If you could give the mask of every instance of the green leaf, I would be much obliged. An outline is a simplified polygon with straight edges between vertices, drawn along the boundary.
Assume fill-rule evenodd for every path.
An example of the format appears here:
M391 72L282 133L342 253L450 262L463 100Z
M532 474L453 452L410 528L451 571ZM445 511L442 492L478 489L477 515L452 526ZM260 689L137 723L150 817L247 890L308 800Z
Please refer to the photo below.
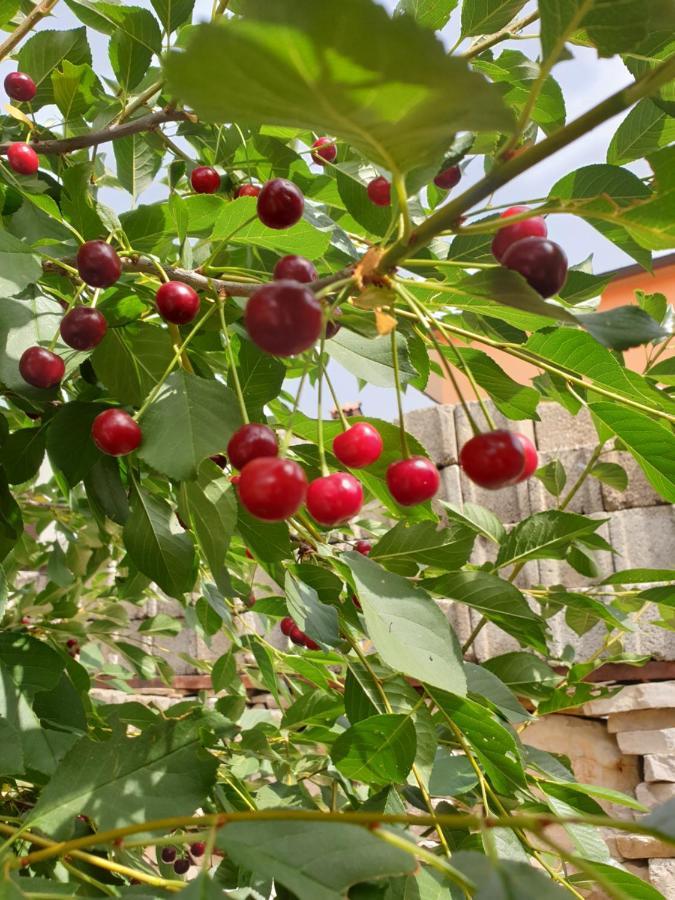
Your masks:
M156 139L149 135L140 133L116 140L113 143L118 181L135 199L147 188L152 184L160 168L164 153Z
M376 785L403 783L410 772L416 753L416 734L414 725L409 715L397 715L387 714L369 717L353 725L337 738L331 749L331 757L338 770L349 779Z
M315 228L306 219L302 219L290 228L282 230L271 229L264 225L256 216L256 198L242 197L233 202L224 203L215 221L211 235L212 239L236 245L253 246L286 254L302 254L311 259L321 257L326 251L330 242L330 235Z
M569 894L542 872L535 869L528 863L500 859L495 867L487 870L484 864L482 870L485 874L484 880L479 883L479 889L474 895L474 900L511 900L516 897L520 900L565 900Z
M35 283L42 276L42 268L39 258L24 241L18 239L5 230L0 230L0 291L4 297L3 302L7 302L6 298L22 291L31 284Z
M461 695L466 692L466 681L461 665L461 653L455 636L442 612L424 591L411 585L407 579L386 571L375 562L355 552L347 552L342 557L352 572L358 597L362 605L368 632L383 662L395 670L424 682Z
M459 524L454 524L439 530L434 522L424 522L410 525L405 522L400 522L386 533L373 547L370 556L386 568L404 574L416 574L418 564L445 569L459 568L467 562L473 547L475 536L473 532Z
M525 4L526 0L464 0L462 8L462 35L466 36L491 34L498 31L508 24L517 14Z
M69 486L73 487L86 477L96 462L101 459L101 454L91 439L91 427L96 416L106 408L100 404L75 401L62 406L50 421L47 437L47 449L51 463L63 473Z
M651 100L645 98L637 104L622 121L614 135L607 150L607 162L614 165L622 165L644 157L663 147L670 146L675 140L675 119L668 115Z
M622 407L614 403L599 402L588 405L591 413L610 428L620 439L639 464L651 485L667 502L675 502L675 436L670 428L666 428L642 413Z
M518 523L509 533L499 551L496 566L500 568L534 559L564 559L571 540L577 537L593 534L604 520L594 519L560 510L548 510L531 516Z
M286 371L283 364L276 358L258 349L251 341L240 340L237 360L237 368L240 382L249 415L253 416L257 413L261 415L264 406L279 395ZM228 387L234 388L228 377Z
M465 662L464 667L467 680L469 694L478 696L489 701L507 721L513 724L520 723L528 720L529 716L511 690L493 673L481 666L471 663Z
M616 572L604 579L603 584L638 584L665 581L675 581L675 570L667 569L634 568Z
M34 110L55 101L51 76L54 71L59 69L66 60L74 65L86 64L91 65L92 60L84 26L73 29L60 31L50 30L41 30L33 35L22 47L17 56L17 66L18 70L30 73L38 89L35 97L31 102Z
M62 64L62 70L53 71L51 75L52 87L55 102L63 116L65 122L69 122L87 113L96 102L101 89L98 79L91 66L86 63L77 65L65 59Z
M458 0L399 0L395 10L395 14L407 14L414 17L419 25L436 30L443 28L449 20L452 13L457 6Z
M44 427L20 429L10 434L4 442L0 451L0 463L4 468L7 479L10 484L18 484L27 481L36 475L40 468L44 457L46 436Z
M414 858L404 851L390 846L359 826L332 822L269 821L232 823L218 832L215 845L227 854L234 862L255 873L273 879L292 891L301 900L343 900L350 885L358 883L412 872L416 865ZM298 865L296 860L302 860L302 865Z
M268 523L252 517L240 503L238 508L237 523L237 530L241 536L245 546L250 550L257 560L271 564L287 559L292 555L288 526L285 522L273 523Z
M549 493L558 498L564 489L567 479L564 468L558 459L551 461L544 466L537 469L535 475L543 484Z
M332 8L309 0L244 0L245 17L224 27L205 25L194 29L185 52L170 54L165 64L170 90L195 109L200 118L209 121L236 121L243 125L274 124L302 128L339 137L391 172L404 172L421 165L438 163L456 130L508 130L513 123L495 88L468 67L466 62L448 54L432 32L419 27L411 18L396 16L392 21L382 8L369 0L344 0L340 9L340 28L336 28ZM225 84L220 77L222 60L227 58L230 70ZM467 95L475 102L466 104Z
M195 0L151 0L152 6L166 32L170 34L187 21L191 19L192 14L195 3Z
M494 674L516 694L537 699L546 697L550 692L560 681L560 677L543 661L531 654L523 652L512 652L484 661L481 665Z
M150 324L134 322L122 328L109 328L103 340L95 350L90 359L98 377L108 390L111 397L124 404L140 406L147 395L162 376L173 355L173 347L167 330Z
M326 343L326 350L329 356L345 368L352 374L370 384L380 387L392 388L395 383L394 379L393 358L390 335L385 335L375 338L367 338L343 327L336 336ZM398 332L396 338L401 384L405 385L414 380L417 374L409 359L406 339Z
M120 84L125 91L133 90L142 80L152 61L153 52L145 46L132 38L129 34L124 31L115 30L112 35L108 47L108 54L112 68ZM150 17L151 21L155 21Z
M467 570L448 573L435 580L429 585L430 589L444 597L463 603L479 611L488 619L526 645L531 645L543 653L547 652L546 633L543 621L530 608L522 593L512 584L491 573Z
M170 596L179 597L193 587L195 576L195 559L192 538L181 528L168 503L135 487L132 495L131 512L124 528L124 543L130 557L140 572L148 576Z
M478 785L478 778L470 761L466 757L453 755L444 748L439 748L434 764L429 784L429 791L432 797L452 797L459 796L472 790Z
M235 395L219 382L198 377L181 370L170 375L141 421L143 440L138 456L156 470L175 480L183 480L195 477L199 465L202 460L221 451L242 421Z
M0 467L0 562L7 556L23 533L23 522L20 509L9 490L6 476L4 470Z
M237 506L236 495L228 477L222 474L219 468L208 460L200 466L196 481L186 482L183 486L186 509L197 539L217 586L224 592L230 584L224 561L237 520Z
M625 900L663 900L663 895L648 882L616 865L593 861L591 868L602 876L604 881L614 886L617 891L621 892ZM571 876L569 880L573 885L587 888L593 890L597 885L597 880L586 874L576 874Z
M611 462L599 462L594 465L589 474L604 483L609 485L619 491L624 492L628 485L628 476L625 470L621 465Z
M4 632L0 634L0 661L9 677L20 690L29 694L38 691L50 690L56 686L62 674L63 662L59 654L45 643L27 635Z
M487 354L473 348L458 347L456 350L476 381L490 396L498 410L506 417L513 420L536 419L536 408L540 398L539 394L534 388L522 385L515 381ZM455 363L455 354L443 348L445 354L451 363Z
M96 507L100 507L102 513L113 521L121 525L125 524L129 514L129 506L126 491L121 479L118 460L101 454L84 479L85 487L89 501Z
M218 761L202 749L200 740L203 723L196 717L192 719L163 722L145 729L139 736L131 738L118 734L106 741L94 741L87 737L81 738L64 758L26 820L57 839L71 835L76 815L90 815L102 830L163 817L192 814L205 799L214 782ZM132 795L134 799L133 805L128 802Z
M331 646L337 646L340 642L337 611L335 607L325 604L320 601L316 590L287 571L284 584L289 613L300 629L316 641Z
M596 313L577 315L577 321L599 342L608 348L621 351L667 337L670 333L641 308L630 305Z
M476 533L495 543L500 543L506 535L505 528L493 512L479 505L465 502L461 511L448 502L441 501L445 514L449 519L466 525Z

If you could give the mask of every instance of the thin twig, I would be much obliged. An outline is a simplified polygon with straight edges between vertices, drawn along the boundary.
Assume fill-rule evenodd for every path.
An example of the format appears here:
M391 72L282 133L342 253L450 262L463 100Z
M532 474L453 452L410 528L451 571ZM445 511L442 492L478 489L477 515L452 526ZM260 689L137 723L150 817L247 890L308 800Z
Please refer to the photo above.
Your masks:
M27 35L31 32L40 20L48 15L59 0L44 0L38 5L28 14L20 24L5 40L0 46L0 61L4 60L22 40Z

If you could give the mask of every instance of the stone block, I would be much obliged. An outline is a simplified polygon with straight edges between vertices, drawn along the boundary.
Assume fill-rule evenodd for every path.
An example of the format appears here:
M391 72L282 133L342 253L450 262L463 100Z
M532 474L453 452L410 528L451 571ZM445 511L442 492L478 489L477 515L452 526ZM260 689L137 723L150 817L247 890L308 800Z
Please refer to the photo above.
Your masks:
M420 442L436 465L443 467L457 462L457 443L455 434L454 411L453 405L435 405L430 407L412 411L405 414L404 418L406 430Z
M617 649L622 646L625 653L647 657L654 660L665 660L669 661L675 659L675 632L660 627L656 624L650 623L660 621L662 618L656 605L650 605L641 613L638 627L632 632L625 635Z
M644 764L644 777L646 782L675 782L675 756L667 756L645 755L643 762Z
M643 782L636 787L636 799L645 806L649 808L655 807L675 798L675 783L664 782L646 783Z
M536 443L539 450L547 451L573 450L582 447L595 447L598 443L598 437L588 410L583 409L574 417L562 407L556 403L540 403L537 409L541 421L534 423Z
M460 470L458 465L445 466L440 472L441 480L441 486L436 499L441 499L457 507L461 508L462 502L462 495L460 481Z
M483 506L492 511L502 523L507 524L517 523L531 514L528 484L524 483L506 487L500 490L487 490L475 484L462 472L460 476L460 484L463 502L469 502Z
M539 456L539 465L544 466L554 460L558 460L564 468L567 478L565 490L569 490L579 477L586 466L593 452L592 448L582 448L573 450L553 451L540 451ZM572 512L586 514L603 511L603 503L600 483L595 478L586 478L578 492L574 496L567 509ZM546 490L542 482L537 478L532 478L527 481L531 509L533 513L557 508L558 499Z
M440 599L436 601L438 605L444 613L455 633L460 644L463 644L469 637L474 626L471 616L472 610L464 604L450 600Z
M647 754L666 755L675 753L675 728L650 731L625 732L617 734L617 742L623 753L641 755Z
M649 872L649 879L654 888L663 895L664 900L675 900L675 860L663 859L651 859L648 864Z
M609 521L610 541L616 552L614 565L617 571L634 567L671 568L673 561L673 549L675 545L675 508L668 505L643 509L625 509L616 511Z
M641 468L632 455L626 452L615 451L602 456L603 461L617 463L625 469L628 476L628 484L626 490L622 492L604 483L601 486L604 508L609 511L614 511L626 508L643 508L666 504L665 500L654 490L647 480Z
M616 846L620 854L626 859L675 859L675 846L668 844L649 836L634 834L621 834L616 837Z
M616 713L609 716L607 722L607 729L609 733L616 733L630 731L636 731L655 730L675 727L675 708L671 709L647 709Z
M645 709L670 709L675 708L675 681L636 684L623 687L620 691L611 697L590 701L583 706L583 714L589 716L607 716L612 714Z

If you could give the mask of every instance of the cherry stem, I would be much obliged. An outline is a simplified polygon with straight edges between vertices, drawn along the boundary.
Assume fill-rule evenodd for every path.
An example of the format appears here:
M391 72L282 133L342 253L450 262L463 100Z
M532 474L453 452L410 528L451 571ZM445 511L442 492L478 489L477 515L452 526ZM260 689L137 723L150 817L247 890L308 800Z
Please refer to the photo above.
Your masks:
M397 329L393 328L391 332L391 346L396 395L399 418L399 429L401 444L402 455L405 460L410 456L405 428L400 380L399 364L397 340Z
M222 340L227 353L233 382L238 401L243 422L247 425L250 420L247 411L245 400L238 373L224 312L224 299L218 296L217 302L221 325Z
M407 240L411 232L411 225L410 214L404 176L398 173L393 176L393 185L395 190L400 211L400 221L399 240Z
M329 470L326 462L324 438L323 415L323 392L324 370L325 325L325 320L324 320L319 350L319 371L317 391L318 441L318 449L322 476L329 476Z
M333 400L344 431L346 431L351 427L343 410L331 380L328 374L328 366L326 366L323 371L324 376Z
M64 312L63 317L65 317L73 308L86 286L83 281L76 289L68 303L66 310ZM48 347L49 351L53 352L60 335L60 329L57 328L51 341Z

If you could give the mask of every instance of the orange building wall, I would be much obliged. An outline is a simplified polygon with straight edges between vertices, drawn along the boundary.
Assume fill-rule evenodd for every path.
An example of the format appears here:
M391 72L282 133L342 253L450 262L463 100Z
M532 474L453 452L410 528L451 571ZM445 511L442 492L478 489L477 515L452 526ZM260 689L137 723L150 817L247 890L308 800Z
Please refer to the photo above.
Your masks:
M661 260L655 260L653 273L646 272L637 266L624 270L607 287L602 295L599 311L605 311L620 306L635 303L635 290L641 290L647 293L663 293L670 304L675 303L675 260L670 256ZM525 385L541 371L537 368L512 357L504 352L485 347L479 347L486 352L516 381ZM459 398L448 380L432 374L426 392L433 399L441 403L455 404ZM624 352L624 358L628 367L640 373L644 370L647 352L645 347L638 347ZM465 377L455 370L460 389L467 398L473 397L473 390ZM675 354L675 346L664 353L662 359Z

